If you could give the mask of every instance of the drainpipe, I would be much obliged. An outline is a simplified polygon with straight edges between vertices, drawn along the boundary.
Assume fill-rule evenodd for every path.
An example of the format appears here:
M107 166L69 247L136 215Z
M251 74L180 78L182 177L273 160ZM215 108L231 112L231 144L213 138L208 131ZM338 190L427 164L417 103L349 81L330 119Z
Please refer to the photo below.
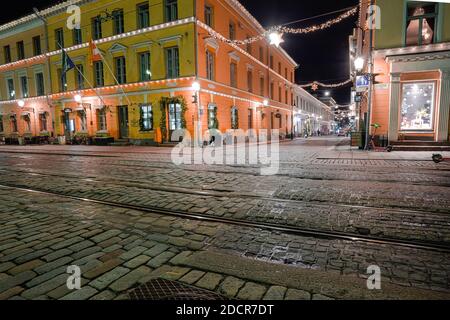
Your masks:
M45 52L47 60L47 78L48 86L46 92L47 103L51 109L52 115L52 125L53 135L57 134L56 133L55 122L55 109L50 107L52 107L52 106L50 102L50 97L49 97L52 91L52 80L50 62L50 57L46 55L50 52L49 44L48 25L48 24L47 20L40 14L38 9L37 8L33 8L35 14L37 18L44 22L44 28L45 48L46 52Z
M374 27L370 26L369 33L370 37L369 38L369 48L368 65L369 69L368 72L370 77L368 97L368 113L366 125L365 147L365 151L369 149L369 142L371 123L370 125L371 119L372 104L373 84L374 80L375 80L373 76L373 64L374 66L373 59L373 28ZM370 6L374 5L374 0L370 0Z

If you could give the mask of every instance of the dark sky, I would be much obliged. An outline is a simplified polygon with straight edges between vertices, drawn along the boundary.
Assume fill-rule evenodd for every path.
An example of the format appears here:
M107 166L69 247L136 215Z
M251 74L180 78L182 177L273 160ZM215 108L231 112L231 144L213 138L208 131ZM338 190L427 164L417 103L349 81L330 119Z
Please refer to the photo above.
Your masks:
M356 23L356 15L343 22L324 31L320 31L306 35L284 35L285 42L283 46L286 50L300 65L297 75L297 81L301 84L307 81L318 80L324 82L340 82L347 79L349 75L348 54L348 37ZM303 0L239 0L244 5L264 27L268 27L315 16L359 4L357 0L315 0L311 1ZM32 13L32 8L37 6L40 10L61 1L52 0L31 0L25 1L21 0L21 6L16 6L13 11L4 9L0 14L0 23L4 23L19 17ZM332 96L341 104L347 104L350 99L350 87L332 90ZM329 16L304 22L290 27L303 27L322 22L339 15L339 13ZM322 89L318 94L323 94Z

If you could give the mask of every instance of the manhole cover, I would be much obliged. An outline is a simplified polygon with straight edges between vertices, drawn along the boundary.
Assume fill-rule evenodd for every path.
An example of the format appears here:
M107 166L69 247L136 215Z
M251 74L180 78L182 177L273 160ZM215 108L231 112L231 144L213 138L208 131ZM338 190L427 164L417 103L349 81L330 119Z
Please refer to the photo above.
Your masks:
M174 281L163 279L155 279L135 288L128 293L131 300L169 300L173 301L186 300L230 300L226 297L218 294L214 292L202 289L187 285Z

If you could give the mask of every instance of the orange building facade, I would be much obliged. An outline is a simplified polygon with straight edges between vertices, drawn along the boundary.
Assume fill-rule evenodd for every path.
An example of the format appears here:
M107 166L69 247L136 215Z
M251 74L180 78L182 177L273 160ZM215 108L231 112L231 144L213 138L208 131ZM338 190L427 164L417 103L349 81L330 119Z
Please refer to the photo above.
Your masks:
M226 39L242 40L265 32L263 28L237 0L159 0L139 1L78 0L59 4L40 12L39 16L31 15L0 27L0 44L3 50L0 54L0 113L1 117L0 136L13 144L25 136L37 142L48 136L51 141L84 143L99 141L109 143L113 141L141 144L172 142L171 133L177 129L186 129L193 135L197 125L204 132L209 129L218 129L223 132L229 129L279 129L281 138L288 137L292 132L294 74L297 64L283 49L271 46L266 39L243 46L231 45ZM80 5L81 23L79 31L68 29L66 23L71 14L65 11L70 4ZM89 42L92 38L104 57L101 64L91 64ZM76 66L62 77L61 46ZM25 45L25 52L20 52L21 40ZM13 53L6 57L8 46ZM35 49L38 42L41 50Z

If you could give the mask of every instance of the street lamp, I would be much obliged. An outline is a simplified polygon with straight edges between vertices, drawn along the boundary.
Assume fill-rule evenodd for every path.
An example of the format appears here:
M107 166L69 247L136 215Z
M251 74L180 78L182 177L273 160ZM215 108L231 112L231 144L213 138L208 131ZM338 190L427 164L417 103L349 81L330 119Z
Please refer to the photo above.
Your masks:
M328 91L326 91L325 94L325 96L328 96L326 97L330 96L330 92Z
M359 57L355 59L354 64L355 68L358 72L362 71L362 70L364 67L365 62L364 58L360 57Z
M82 99L81 95L78 94L74 96L74 100L78 103L81 103Z
M269 104L269 102L266 98L263 102L264 107L265 106L268 106Z
M18 102L18 106L22 108L23 108L25 104L24 100L19 100Z
M192 84L192 89L197 92L200 91L201 87L199 81L198 83L197 81Z

